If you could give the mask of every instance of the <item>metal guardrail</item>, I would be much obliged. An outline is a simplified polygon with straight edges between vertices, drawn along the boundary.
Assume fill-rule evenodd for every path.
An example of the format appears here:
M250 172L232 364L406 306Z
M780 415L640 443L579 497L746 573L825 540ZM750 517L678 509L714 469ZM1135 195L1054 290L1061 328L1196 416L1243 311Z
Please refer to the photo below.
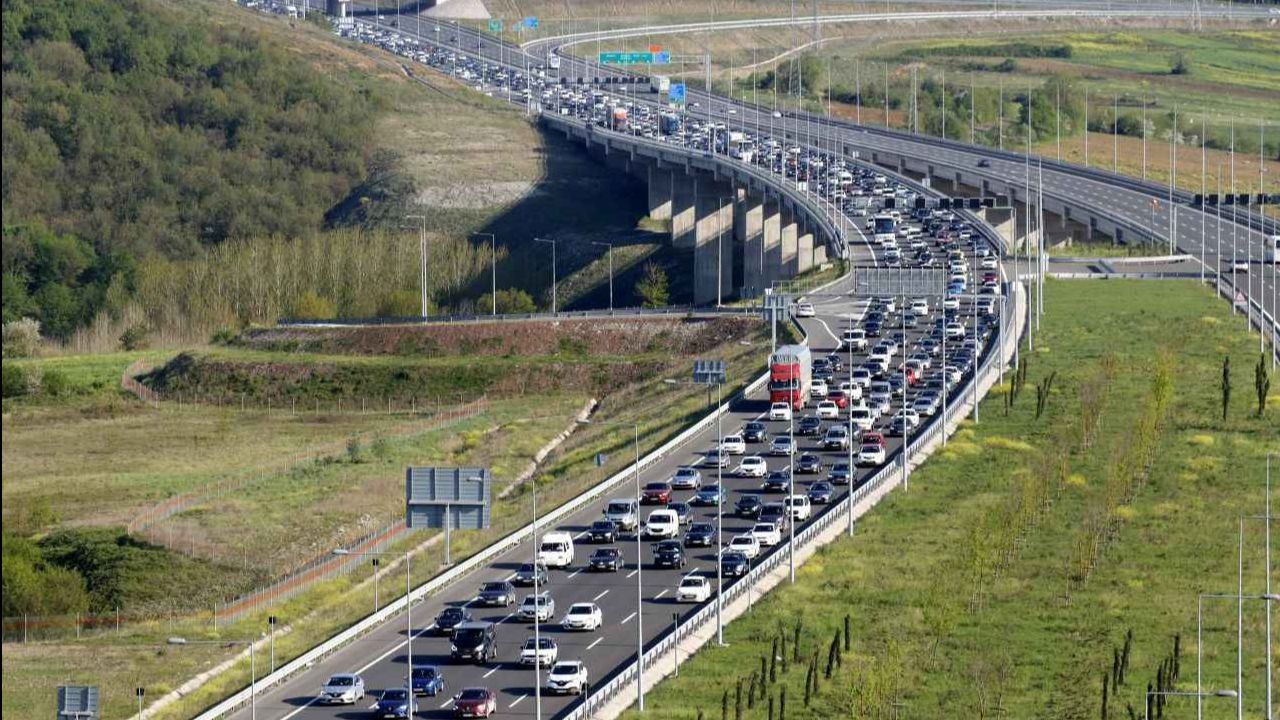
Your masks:
M720 316L751 316L762 311L756 306L699 307L690 305L677 305L658 308L628 308L570 311L522 313L477 314L454 314L423 317L419 316L318 319L297 319L285 318L277 321L277 326L324 327L421 324L419 325L527 321L551 321L577 319L654 317L685 317L694 318Z

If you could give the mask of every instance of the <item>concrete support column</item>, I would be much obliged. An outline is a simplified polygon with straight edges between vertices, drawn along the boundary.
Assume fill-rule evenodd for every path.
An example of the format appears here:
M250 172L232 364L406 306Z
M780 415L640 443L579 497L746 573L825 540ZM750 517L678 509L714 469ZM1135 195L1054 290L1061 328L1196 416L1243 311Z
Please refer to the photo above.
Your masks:
M783 207L781 225L781 255L780 278L790 278L798 274L798 227L796 215L791 208Z
M648 199L649 217L654 220L672 220L673 171L658 168L656 164L648 164L647 169Z
M814 247L815 237L811 227L811 221L806 218L800 221L797 239L797 261L796 270L797 274L806 272L814 266Z
M734 293L733 278L733 224L734 195L732 186L700 179L697 186L695 206L696 216L695 224L694 283L694 303L700 305L709 305L728 298Z
M773 283L783 278L782 239L783 211L779 197L764 196L762 204L762 241L765 258L763 282L765 287L771 287Z
M739 286L744 297L754 297L763 293L763 289L769 286L765 240L765 198L740 188L741 198L735 209L735 239L742 251L742 263L743 275Z
M696 220L695 209L696 183L694 178L682 172L672 171L670 175L670 215L673 248L692 250L696 244L695 230Z

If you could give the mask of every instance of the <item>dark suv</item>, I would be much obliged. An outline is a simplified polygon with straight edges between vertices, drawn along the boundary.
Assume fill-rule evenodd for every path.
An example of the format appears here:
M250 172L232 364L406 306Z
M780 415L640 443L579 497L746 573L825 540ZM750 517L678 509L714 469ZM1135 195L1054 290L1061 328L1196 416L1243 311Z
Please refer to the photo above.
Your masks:
M745 424L741 433L745 443L756 443L765 441L767 438L767 429L763 422L752 421Z
M664 540L655 546L653 552L653 561L656 566L663 567L683 568L686 562L684 550L679 540Z
M455 627L450 639L451 645L451 657L456 660L469 660L478 664L497 658L496 638L496 630L493 623L485 622L468 622Z

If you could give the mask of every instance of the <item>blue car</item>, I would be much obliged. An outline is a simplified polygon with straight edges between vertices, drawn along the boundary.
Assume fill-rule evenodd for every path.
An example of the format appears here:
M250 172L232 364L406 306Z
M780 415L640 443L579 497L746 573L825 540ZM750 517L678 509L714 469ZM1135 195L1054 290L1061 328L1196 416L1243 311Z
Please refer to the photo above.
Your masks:
M411 676L412 689L414 693L433 697L444 691L445 685L444 676L436 666L426 665L420 665L413 668Z
M374 709L375 718L394 718L407 720L417 712L416 701L405 688L386 689L382 694Z
M812 504L826 504L830 503L834 494L834 489L831 484L823 481L819 481L812 484L808 490L807 496Z
M746 574L750 567L750 561L742 552L736 551L725 552L722 556L721 563L722 574L727 577L739 577Z
M710 485L702 488L693 496L691 503L695 505L717 505L720 501L720 487L717 485Z

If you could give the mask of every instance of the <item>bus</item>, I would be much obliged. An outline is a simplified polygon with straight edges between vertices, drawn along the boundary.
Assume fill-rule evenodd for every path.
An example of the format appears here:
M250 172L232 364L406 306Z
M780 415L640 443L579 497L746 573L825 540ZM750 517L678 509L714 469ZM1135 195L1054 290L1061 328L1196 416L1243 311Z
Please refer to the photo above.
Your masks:
M872 222L873 236L874 243L882 244L895 240L896 226L896 221L894 217L887 213L882 213L875 215Z

